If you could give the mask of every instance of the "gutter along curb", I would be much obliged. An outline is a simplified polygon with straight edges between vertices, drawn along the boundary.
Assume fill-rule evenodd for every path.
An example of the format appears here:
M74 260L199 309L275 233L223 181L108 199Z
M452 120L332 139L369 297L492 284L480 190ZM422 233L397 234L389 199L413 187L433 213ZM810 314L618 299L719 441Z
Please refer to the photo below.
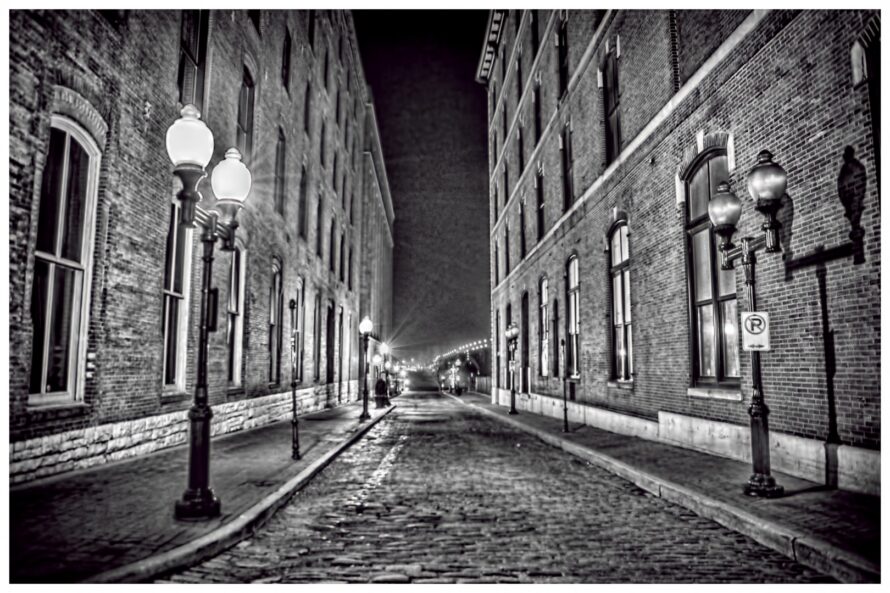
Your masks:
M759 543L783 554L801 564L829 575L844 583L880 583L880 567L866 559L812 535L755 515L740 507L731 504L662 477L642 470L587 446L533 426L449 394L444 394L471 408L537 437L546 443L578 457L633 483L642 489L753 539Z
M360 426L358 430L342 441L287 482L233 519L214 530L187 543L172 549L114 569L109 570L87 578L84 582L95 583L126 583L143 582L176 569L191 565L214 556L250 536L267 521L316 475L338 456L361 438L374 426L391 412L397 406L393 405L377 417Z

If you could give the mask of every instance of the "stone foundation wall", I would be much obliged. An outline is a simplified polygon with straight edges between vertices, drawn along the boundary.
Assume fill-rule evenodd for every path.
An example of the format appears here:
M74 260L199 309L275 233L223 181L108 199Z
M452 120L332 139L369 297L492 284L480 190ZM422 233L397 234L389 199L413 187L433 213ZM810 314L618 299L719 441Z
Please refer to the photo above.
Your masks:
M741 461L751 462L750 428L745 426L661 411L656 422L601 409L586 403L574 401L567 404L569 421L621 434L663 442ZM770 434L770 456L773 469L794 476L819 483L825 483L828 475L827 467L836 466L836 486L843 489L871 494L880 495L880 452L842 444L833 452L823 441L805 438L773 430ZM516 410L562 419L563 404L561 399L533 393L527 394L517 393L516 398ZM510 406L510 391L496 388L491 402L506 407Z
M186 444L188 437L187 410L151 416L131 421L112 423L10 443L10 484L19 484L35 479L139 456L169 447ZM289 418L291 413L291 392L287 391L257 398L230 402L213 406L214 415L210 431L213 436L251 429ZM298 415L304 415L338 403L337 384L303 388L297 391ZM352 381L344 386L339 398L341 405L359 399L358 381Z

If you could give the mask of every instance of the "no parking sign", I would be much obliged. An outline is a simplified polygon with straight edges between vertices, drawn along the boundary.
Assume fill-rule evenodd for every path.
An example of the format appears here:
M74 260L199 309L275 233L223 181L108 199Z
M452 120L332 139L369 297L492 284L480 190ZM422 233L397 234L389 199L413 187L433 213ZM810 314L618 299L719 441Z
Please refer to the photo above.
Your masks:
M770 351L769 314L764 312L741 312L742 340L743 350L748 351Z

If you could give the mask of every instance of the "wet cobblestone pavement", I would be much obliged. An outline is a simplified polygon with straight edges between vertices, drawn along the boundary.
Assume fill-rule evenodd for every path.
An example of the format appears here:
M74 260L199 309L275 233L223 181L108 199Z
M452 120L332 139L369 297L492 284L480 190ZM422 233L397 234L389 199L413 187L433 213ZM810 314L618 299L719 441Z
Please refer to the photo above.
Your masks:
M634 485L437 394L412 393L397 398L397 409L330 465L252 537L206 562L166 577L158 582L336 582L491 583L600 582L828 582L832 580L732 531L645 492Z

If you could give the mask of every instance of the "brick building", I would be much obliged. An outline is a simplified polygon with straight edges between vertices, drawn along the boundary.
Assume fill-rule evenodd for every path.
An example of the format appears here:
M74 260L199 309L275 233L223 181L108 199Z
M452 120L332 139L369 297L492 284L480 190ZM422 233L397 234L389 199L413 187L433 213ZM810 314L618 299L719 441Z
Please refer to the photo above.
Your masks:
M789 176L780 212L782 254L759 254L756 276L758 309L770 313L772 350L763 354L763 385L770 416L772 462L775 469L851 490L880 491L880 365L879 60L880 18L876 11L598 11L492 10L476 77L488 90L491 225L492 331L496 385L491 399L505 406L509 400L505 330L512 321L518 324L518 409L561 417L564 381L571 421L741 459L751 459L747 407L751 397L751 363L739 340L738 313L745 310L743 271L720 271L716 237L708 225L707 204L719 181L727 180L744 204L737 238L757 235L763 220L748 195L745 178L763 148L770 150ZM860 216L864 237L863 261L854 261L851 232Z
M213 285L219 289L218 331L210 334L209 395L214 411L213 434L243 429L288 417L290 412L291 336L295 345L299 408L303 412L354 400L358 395L359 315L371 314L377 333L386 334L391 318L392 212L374 114L362 68L351 15L343 11L40 11L12 11L10 29L10 473L13 483L135 455L186 441L186 415L194 390L201 270L199 231L178 226L177 184L165 148L165 133L185 103L195 104L216 139L210 170L230 146L238 146L253 177L252 191L240 215L236 251L216 250ZM209 182L199 187L207 200L213 200Z

